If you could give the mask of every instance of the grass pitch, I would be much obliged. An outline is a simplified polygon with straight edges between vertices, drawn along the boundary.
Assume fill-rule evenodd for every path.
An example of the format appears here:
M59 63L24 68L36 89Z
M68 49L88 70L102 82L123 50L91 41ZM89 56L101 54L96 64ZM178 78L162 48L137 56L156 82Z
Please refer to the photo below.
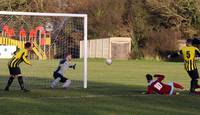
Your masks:
M125 61L114 60L112 65L106 65L104 60L99 60L89 59L88 68L88 89L83 89L81 85L82 75L82 61L78 60L74 60L77 64L77 68L75 71L71 70L67 71L66 75L68 78L73 80L72 87L66 90L61 88L51 89L49 87L52 77L52 73L55 69L58 63L58 60L39 61L32 61L33 65L32 67L25 65L21 65L23 75L24 73L26 86L32 91L28 93L23 93L19 91L19 87L16 79L9 92L3 91L8 77L7 60L0 60L0 89L0 114L3 115L75 115L170 115L199 115L200 111L199 107L200 103L200 96L189 96L187 91L185 92L180 92L181 94L177 96L142 95L141 92L146 91L146 85L145 74L148 73L152 74L157 73L161 73L166 75L164 82L175 81L184 85L188 90L189 86L190 80L187 74L183 68L183 63L148 61L135 60Z

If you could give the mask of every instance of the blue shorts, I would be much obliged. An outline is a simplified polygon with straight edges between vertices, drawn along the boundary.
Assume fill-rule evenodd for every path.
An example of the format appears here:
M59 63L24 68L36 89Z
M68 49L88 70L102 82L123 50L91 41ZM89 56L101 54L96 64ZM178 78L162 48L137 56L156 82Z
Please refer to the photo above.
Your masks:
M21 69L18 67L9 67L10 76L11 75L15 75L13 76L21 74Z
M171 86L171 90L169 94L169 95L173 95L174 89L174 87L173 82L168 82L168 86L169 84Z

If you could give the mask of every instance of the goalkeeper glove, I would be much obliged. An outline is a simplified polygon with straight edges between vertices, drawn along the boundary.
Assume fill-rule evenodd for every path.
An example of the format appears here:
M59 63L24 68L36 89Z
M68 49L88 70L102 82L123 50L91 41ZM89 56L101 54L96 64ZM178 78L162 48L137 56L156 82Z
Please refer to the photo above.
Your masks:
M170 53L167 57L169 60L171 57Z
M75 71L76 67L76 64L72 65L70 65L69 68L73 68Z

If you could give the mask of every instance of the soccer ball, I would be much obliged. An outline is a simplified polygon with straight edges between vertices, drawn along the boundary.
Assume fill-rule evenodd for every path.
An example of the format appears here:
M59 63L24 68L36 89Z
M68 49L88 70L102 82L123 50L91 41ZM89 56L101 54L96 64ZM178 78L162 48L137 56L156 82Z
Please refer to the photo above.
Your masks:
M112 63L112 59L106 59L106 63L107 65L111 65Z

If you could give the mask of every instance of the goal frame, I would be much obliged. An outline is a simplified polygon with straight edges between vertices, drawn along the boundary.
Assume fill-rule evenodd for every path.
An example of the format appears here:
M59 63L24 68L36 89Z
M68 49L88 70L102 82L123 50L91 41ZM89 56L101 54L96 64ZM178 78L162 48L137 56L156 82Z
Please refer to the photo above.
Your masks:
M32 12L23 12L7 11L0 11L0 15L9 15L24 16L42 16L46 17L44 16L48 17L46 16L53 17L78 17L83 18L84 32L84 64L83 79L83 86L85 90L88 86L87 87L88 73L88 63L87 65L88 59L88 52L87 48L88 32L88 18L87 14L80 14L64 13L48 13Z

